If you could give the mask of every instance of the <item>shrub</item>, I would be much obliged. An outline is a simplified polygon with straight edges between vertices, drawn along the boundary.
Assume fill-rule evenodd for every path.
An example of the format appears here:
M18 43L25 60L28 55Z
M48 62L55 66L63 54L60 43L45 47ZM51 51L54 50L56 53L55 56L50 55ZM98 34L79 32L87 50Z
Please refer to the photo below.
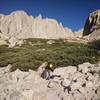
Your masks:
M16 48L9 48L5 46L0 46L0 66L5 66L9 64L12 64L13 66L11 70L13 71L14 70L18 68L21 70L26 71L29 69L33 69L33 70L37 69L37 67L43 63L43 62L48 61L53 63L55 68L58 67L62 67L70 65L77 65L86 62L96 63L99 60L100 56L99 52L96 50L87 45L80 43L75 43L63 42L63 40L53 40L56 42L52 44L47 44L47 41L49 40L44 40L38 39L36 40L31 40L32 43L37 45L33 45L33 46L28 44L29 40L28 39L27 44L23 45L22 47ZM39 45L38 42L42 43L42 45Z

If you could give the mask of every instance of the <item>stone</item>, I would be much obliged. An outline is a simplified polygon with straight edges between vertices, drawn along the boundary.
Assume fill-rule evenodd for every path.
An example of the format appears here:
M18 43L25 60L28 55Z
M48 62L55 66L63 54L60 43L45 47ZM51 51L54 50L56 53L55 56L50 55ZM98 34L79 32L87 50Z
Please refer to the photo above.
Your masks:
M56 93L52 91L53 92L47 93L47 97L48 99L46 100L61 100L61 99Z
M86 87L93 87L95 85L90 81L89 81L86 83Z
M64 68L56 68L53 73L54 77L56 75L57 76L61 76L65 75L66 71L66 67L62 67Z
M98 70L99 70L100 65L98 64L82 63L84 64L78 65L78 68L75 68L75 66L69 66L60 68L56 68L53 73L53 76L48 80L44 79L41 77L39 75L37 71L29 70L28 72L20 71L18 68L16 71L10 72L10 67L11 69L12 65L8 65L8 67L1 67L0 70L0 100L90 100L94 99L95 100L99 100L100 94L100 74ZM96 72L93 74L90 71ZM87 69L84 68L86 67ZM81 71L82 68L82 73Z
M80 94L85 94L83 95L87 94L87 88L86 87L83 87L79 88L79 91L82 93Z
M64 79L64 82L63 80L62 85L66 87L70 86L71 82L70 80L66 79Z
M6 45L8 43L6 41L0 38L0 45Z
M56 42L54 40L50 40L46 42L49 44L52 44Z
M22 94L25 99L23 100L32 100L33 98L33 91L31 90L24 90Z
M72 95L68 94L69 95L64 96L63 100L74 100L74 97Z
M87 63L82 64L78 65L78 71L81 71L83 73L87 73L89 70L90 72L90 70L93 65L87 62Z
M87 19L85 24L84 29L83 35L87 35L91 33L93 31L98 30L96 29L100 28L100 9L97 10L91 13L90 14Z
M73 81L76 80L77 82L77 79L81 78L83 75L81 72L77 71L76 70L76 74L75 72L73 76L71 76Z
M69 67L58 68L54 70L53 75L56 75L60 76L58 75L64 76L66 73L66 75L70 74L74 74L77 70L78 69L74 66L67 66Z
M77 82L72 84L71 83L71 88L72 90L76 90L82 87L82 82Z
M10 70L12 66L12 65L9 64L7 67L1 67L0 70L0 76L6 73L10 72Z
M75 37L80 38L82 38L83 34L83 30L85 29L81 28L83 29L78 29L80 30L73 32L75 33Z
M74 74L77 70L76 66L70 66L66 67L66 73Z
M100 38L100 33L99 35L100 31L100 9L97 10L91 13L90 14L87 19L84 27L83 34L84 38L88 40L90 42L97 40L99 40Z
M74 100L85 100L85 99L84 95L78 92L75 92L73 96L74 98Z

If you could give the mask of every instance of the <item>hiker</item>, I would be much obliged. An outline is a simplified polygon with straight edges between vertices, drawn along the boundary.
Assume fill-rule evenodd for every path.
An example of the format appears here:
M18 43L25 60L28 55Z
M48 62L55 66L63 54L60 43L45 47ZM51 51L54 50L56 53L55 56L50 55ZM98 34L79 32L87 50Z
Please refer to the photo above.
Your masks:
M49 79L50 79L51 74L53 71L53 66L50 62L46 62L44 63L38 68L38 72L41 77L48 80Z
M45 62L43 63L38 67L37 71L40 76L41 76L46 67L47 67L48 63L49 62Z

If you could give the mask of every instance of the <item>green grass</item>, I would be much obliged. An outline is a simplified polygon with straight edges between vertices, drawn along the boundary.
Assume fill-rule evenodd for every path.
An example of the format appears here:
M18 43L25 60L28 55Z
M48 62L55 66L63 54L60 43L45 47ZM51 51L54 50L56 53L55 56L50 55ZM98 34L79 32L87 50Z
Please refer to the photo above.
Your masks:
M12 64L13 66L11 70L13 71L14 70L17 68L19 68L21 70L28 71L26 70L31 69L35 70L38 66L42 64L43 62L48 61L53 63L55 67L62 67L70 65L77 65L86 62L95 63L99 60L100 56L100 54L97 50L92 48L88 45L80 43L74 43L64 42L64 41L60 39L61 40L55 40L54 39L55 43L50 45L50 44L47 43L48 40L38 39L28 39L22 47L18 48L9 48L6 46L0 46L0 66L5 66L9 64Z

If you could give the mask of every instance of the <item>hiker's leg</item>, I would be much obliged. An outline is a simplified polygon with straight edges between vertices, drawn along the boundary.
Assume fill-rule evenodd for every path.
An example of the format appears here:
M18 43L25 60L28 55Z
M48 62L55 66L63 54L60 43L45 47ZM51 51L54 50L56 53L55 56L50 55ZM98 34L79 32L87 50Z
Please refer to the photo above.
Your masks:
M49 78L50 80L50 70L46 69L47 70L44 70L41 76L43 78L48 80Z

